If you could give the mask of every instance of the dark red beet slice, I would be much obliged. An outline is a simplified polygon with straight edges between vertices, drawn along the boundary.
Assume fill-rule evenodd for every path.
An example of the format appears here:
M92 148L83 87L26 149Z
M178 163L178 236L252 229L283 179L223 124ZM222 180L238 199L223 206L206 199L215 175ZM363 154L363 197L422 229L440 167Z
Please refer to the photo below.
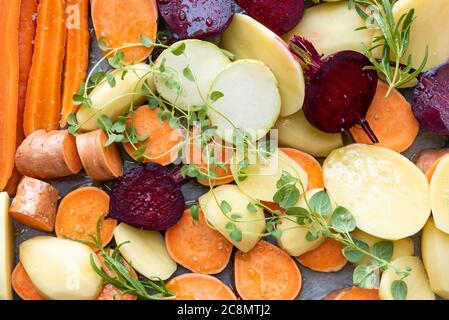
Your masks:
M415 88L412 105L413 111L422 126L432 132L444 135L449 135L449 63L446 63L427 72L421 75L418 86Z
M173 173L160 164L154 163L146 163L131 169L122 176L118 180L112 187L109 216L123 222L138 228L142 228L148 230L164 230L175 224L180 218L185 208L185 204L184 197L181 191L181 187Z
M293 29L298 24L302 17L304 12L304 0L281 0L283 1L275 0L237 0L238 5L242 7L249 15L279 35L285 34Z
M235 13L235 5L233 0L157 0L159 10L161 15L166 22L177 39L198 38L203 38L220 33L226 29Z

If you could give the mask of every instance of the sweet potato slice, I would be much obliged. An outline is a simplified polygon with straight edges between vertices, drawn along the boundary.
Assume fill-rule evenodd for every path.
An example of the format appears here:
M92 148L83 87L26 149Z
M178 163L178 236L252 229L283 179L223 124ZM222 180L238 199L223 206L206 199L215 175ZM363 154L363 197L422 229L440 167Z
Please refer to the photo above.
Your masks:
M365 289L354 287L337 290L330 293L325 297L325 300L379 300L379 289Z
M21 263L19 262L15 267L12 274L12 286L14 290L19 297L24 300L46 300L37 290L33 284L25 269Z
M302 255L296 258L300 263L304 266L315 271L322 272L336 272L342 269L346 265L347 261L342 253L342 247L341 243L331 238L327 238L319 247Z

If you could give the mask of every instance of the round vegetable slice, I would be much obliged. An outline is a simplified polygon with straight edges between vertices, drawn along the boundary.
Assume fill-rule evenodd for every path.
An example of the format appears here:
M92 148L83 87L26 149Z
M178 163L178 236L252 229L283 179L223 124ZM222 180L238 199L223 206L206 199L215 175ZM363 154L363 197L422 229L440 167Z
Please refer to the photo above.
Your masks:
M385 239L396 240L410 236L418 232L425 224L430 214L429 187L425 176L414 164L400 154L385 148L367 145L353 144L333 151L324 163L323 168L324 183L330 195L337 204L349 210L355 217L358 228L372 235Z
M15 266L12 274L11 283L14 290L19 297L24 300L46 300L36 289L23 266L20 262Z
M348 288L337 290L330 293L326 296L324 300L379 300L379 289L364 289L355 287Z
M300 271L294 260L283 251L271 243L261 240L250 252L244 253L240 251L236 254L234 270L235 274L235 282L237 290L243 300L292 300L296 298L300 291L302 284L302 280Z
M254 141L259 139L266 135L273 126L280 113L281 103L277 80L269 68L261 62L256 60L247 59L234 62L217 75L210 88L210 98L213 109L209 110L209 116L213 125L217 127L217 133L226 141L232 143L236 129L243 130L250 135L250 139Z
M347 263L347 261L342 252L343 248L342 244L338 241L330 238L327 238L319 247L300 256L296 258L298 262L302 265L312 270L319 272L336 272L342 269Z
M221 49L215 45L209 42L192 39L177 42L167 49L163 51L157 59L155 63L160 72L157 72L154 77L154 82L159 93L163 97L171 103L184 110L194 109L194 107L204 105L210 87L217 74L230 63L229 59Z

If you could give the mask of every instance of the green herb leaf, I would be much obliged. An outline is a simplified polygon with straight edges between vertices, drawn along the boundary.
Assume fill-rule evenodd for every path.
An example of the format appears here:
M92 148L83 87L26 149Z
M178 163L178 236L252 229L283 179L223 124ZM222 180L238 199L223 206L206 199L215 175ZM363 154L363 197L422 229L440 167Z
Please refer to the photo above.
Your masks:
M375 270L371 266L365 265L360 265L355 268L353 275L353 283L357 286L361 288L371 289L375 286L377 278Z
M394 246L392 241L381 241L376 243L372 246L372 247L371 251L373 255L381 259L386 261L390 261L393 255Z
M248 203L247 207L247 211L254 213L258 212L257 211L257 209L255 205L251 202L249 203Z
M230 213L232 211L232 207L231 206L227 201L223 200L220 204L220 208L223 213L226 214Z
M193 205L192 207L191 205L190 211L191 215L193 219L193 220L198 221L199 219L199 209L197 205Z
M144 145L136 149L134 153L134 157L139 159L143 157L145 154L146 150L146 146Z
M190 68L188 67L190 66L188 66L183 69L183 74L185 78L192 82L195 82L195 79L193 74Z
M110 50L109 49L106 44L105 40L103 38L99 38L98 40L97 38L97 43L99 48L103 51L105 52Z
M109 72L107 73L106 74L106 78L111 88L114 88L116 85L116 80L114 74L110 72Z
M395 300L406 300L408 292L408 288L406 283L402 280L394 280L391 285L391 291L392 295Z
M140 41L144 47L149 48L153 47L154 44L153 43L150 38L147 37L143 35L140 36Z
M221 98L225 96L224 95L222 92L218 91L214 91L210 94L210 98L211 102L215 102Z
M171 52L176 56L182 55L184 53L186 46L187 45L183 42L177 46L176 47L171 49Z
M341 232L351 232L355 230L356 226L356 221L352 214L346 209L342 207L337 207L333 212L331 220L332 226L336 231Z
M360 251L360 249L369 252L369 248L370 249L368 244L362 241L355 239L353 239L354 242L356 246L356 248L348 246L346 246L343 250L343 254L348 261L352 263L356 263L361 261L362 259L366 257L366 254Z
M332 213L332 206L331 201L327 192L323 190L318 192L313 195L309 201L309 205L310 205L312 211L321 215L324 217L329 217Z
M241 229L235 228L234 229L230 231L229 235L232 240L238 242L240 242L241 241L243 237Z
M108 62L110 66L116 69L119 69L124 63L124 52L122 51L118 51L113 57L108 59Z

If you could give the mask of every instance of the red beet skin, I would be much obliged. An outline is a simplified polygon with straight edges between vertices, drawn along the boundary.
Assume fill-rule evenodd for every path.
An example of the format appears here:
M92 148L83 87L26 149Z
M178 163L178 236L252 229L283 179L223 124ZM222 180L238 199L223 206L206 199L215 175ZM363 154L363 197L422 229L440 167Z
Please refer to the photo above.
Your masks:
M298 24L302 17L304 12L304 0L237 0L238 5L244 9L249 15L279 35L285 34L293 29Z
M225 30L230 23L235 11L235 5L233 0L157 0L158 6L161 15L171 29L176 40L191 38L199 38L199 39L218 34Z
M156 163L146 163L130 170L124 175L113 185L111 195L109 216L132 226L149 230L164 230L175 224L180 218L185 208L185 203L180 184L176 180L172 173L167 169L161 165Z

